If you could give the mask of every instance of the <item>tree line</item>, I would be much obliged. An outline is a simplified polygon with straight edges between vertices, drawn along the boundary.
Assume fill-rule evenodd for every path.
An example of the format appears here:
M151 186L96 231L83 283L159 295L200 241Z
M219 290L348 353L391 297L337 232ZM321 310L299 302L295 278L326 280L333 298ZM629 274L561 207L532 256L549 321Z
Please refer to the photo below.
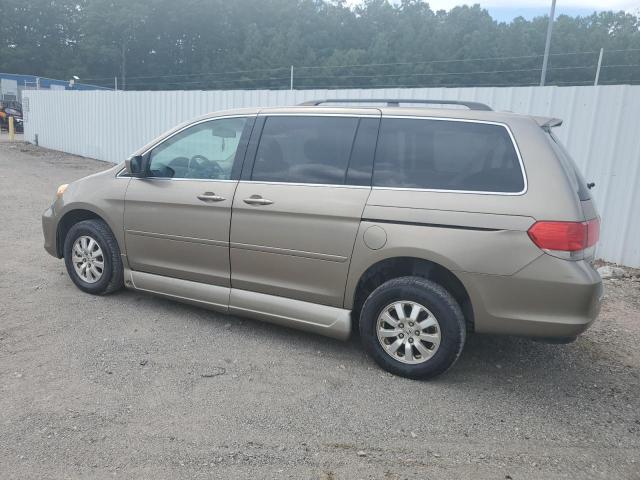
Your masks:
M294 88L345 88L354 87L528 85L539 82L548 16L499 22L478 5L456 7L449 11L433 11L425 1L405 0L393 4L386 0L367 0L355 8L340 0L0 0L0 71L67 79L76 74L83 82L112 87L116 75L127 89L178 89L289 88L291 64L294 68ZM576 85L593 83L600 48L605 48L600 83L640 83L640 18L629 13L609 11L581 17L559 16L555 21L547 84Z

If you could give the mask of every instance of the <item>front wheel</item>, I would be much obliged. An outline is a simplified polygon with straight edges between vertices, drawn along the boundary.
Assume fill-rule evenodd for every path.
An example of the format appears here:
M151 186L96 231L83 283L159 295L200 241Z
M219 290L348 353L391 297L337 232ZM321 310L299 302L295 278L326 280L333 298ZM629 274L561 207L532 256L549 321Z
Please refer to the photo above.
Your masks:
M63 250L65 263L68 274L77 287L88 293L99 295L109 294L123 287L123 267L117 242L113 234L104 221L96 219L80 221L71 227L65 238Z
M386 282L373 291L364 303L360 318L360 332L362 341L366 350L382 368L397 375L415 379L425 379L434 377L445 372L454 364L462 352L466 335L465 321L460 307L451 294L440 285L421 277L400 277Z

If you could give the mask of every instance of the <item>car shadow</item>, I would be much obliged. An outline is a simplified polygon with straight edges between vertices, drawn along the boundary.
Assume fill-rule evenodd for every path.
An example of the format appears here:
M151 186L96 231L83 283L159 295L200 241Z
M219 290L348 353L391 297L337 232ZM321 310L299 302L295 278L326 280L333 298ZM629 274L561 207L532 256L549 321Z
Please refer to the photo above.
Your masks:
M480 378L487 382L511 387L515 384L527 385L536 384L538 389L561 382L565 386L599 374L604 369L611 370L611 365L619 365L622 374L628 373L609 349L602 348L584 335L572 343L564 345L544 343L533 339L508 336L469 334L462 354L455 366L444 375L431 381L453 385ZM215 325L216 330L222 325L230 325L243 335L269 339L274 342L283 342L307 355L322 352L322 357L335 357L340 363L349 362L354 367L374 364L372 359L368 359L361 346L358 333L353 331L349 340L345 342L298 330L235 315L213 312L206 309L143 293L126 290L117 295L123 300L138 304L143 303L152 310L171 311L177 315L197 319L207 325Z

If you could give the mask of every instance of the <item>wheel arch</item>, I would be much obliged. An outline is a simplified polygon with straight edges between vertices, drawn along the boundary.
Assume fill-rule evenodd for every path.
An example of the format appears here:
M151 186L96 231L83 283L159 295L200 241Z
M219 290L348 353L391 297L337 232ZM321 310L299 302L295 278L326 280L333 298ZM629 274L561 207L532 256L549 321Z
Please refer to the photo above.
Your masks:
M65 238L71 227L81 221L95 219L103 221L113 232L113 228L105 218L104 216L92 209L87 208L83 206L84 207L70 208L64 213L58 222L56 230L56 253L58 258L61 258L65 255L63 251Z
M408 256L398 256L380 260L369 266L360 276L353 292L352 319L357 322L363 303L373 290L390 279L406 276L415 276L424 278L434 281L450 292L462 309L468 329L472 330L474 325L474 314L471 299L463 283L451 270L436 262L423 258Z

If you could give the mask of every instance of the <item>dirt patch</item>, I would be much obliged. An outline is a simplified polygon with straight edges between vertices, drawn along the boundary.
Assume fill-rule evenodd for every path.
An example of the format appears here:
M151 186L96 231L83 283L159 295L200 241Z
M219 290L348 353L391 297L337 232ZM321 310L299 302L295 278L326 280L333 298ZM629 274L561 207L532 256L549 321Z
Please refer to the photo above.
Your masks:
M640 284L636 270L625 278L605 282L606 294L600 318L572 345L550 345L519 338L471 335L459 363L446 375L428 383L397 378L377 368L354 340L345 343L205 310L130 291L104 297L85 295L68 280L63 263L43 251L40 214L53 200L57 186L111 166L105 163L27 146L2 143L0 147L0 200L3 204L0 243L0 461L2 479L117 478L190 478L419 479L537 479L541 478L640 479Z

